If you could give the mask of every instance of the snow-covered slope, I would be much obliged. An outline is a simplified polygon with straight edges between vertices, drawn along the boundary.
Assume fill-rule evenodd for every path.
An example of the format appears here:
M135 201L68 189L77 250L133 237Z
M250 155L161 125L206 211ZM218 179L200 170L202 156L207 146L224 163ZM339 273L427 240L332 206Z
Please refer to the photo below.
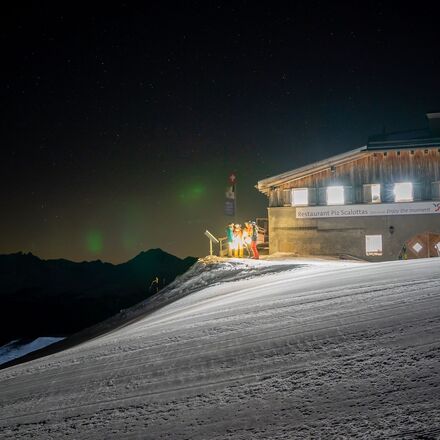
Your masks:
M429 259L373 264L309 261L212 262L198 265L155 299L156 308L144 304L124 313L138 317L133 322L66 351L0 371L0 438L76 438L203 439L402 438L440 438L440 259ZM150 312L141 318L142 308Z

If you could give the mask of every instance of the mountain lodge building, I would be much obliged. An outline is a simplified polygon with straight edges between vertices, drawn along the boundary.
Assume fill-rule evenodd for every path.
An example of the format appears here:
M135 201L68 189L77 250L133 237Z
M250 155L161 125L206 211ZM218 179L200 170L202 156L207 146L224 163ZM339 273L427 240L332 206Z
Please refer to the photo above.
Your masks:
M374 261L440 256L440 113L428 113L429 129L402 133L387 134L370 138L366 146L259 181L256 188L268 197L269 241L269 253L287 252L305 256L315 255L344 257L349 256Z

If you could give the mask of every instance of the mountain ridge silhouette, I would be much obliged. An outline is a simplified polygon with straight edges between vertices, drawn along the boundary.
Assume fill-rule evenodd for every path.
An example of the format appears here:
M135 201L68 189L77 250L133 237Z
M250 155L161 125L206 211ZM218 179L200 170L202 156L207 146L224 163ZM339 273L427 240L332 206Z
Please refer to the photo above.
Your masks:
M15 339L60 335L66 336L97 323L141 301L156 292L148 290L152 281L158 276L160 289L173 281L177 276L183 273L198 260L193 257L179 258L160 249L156 248L141 252L126 262L118 264L107 263L100 260L76 262L65 259L54 259L44 260L30 253L19 252L0 256L0 345Z

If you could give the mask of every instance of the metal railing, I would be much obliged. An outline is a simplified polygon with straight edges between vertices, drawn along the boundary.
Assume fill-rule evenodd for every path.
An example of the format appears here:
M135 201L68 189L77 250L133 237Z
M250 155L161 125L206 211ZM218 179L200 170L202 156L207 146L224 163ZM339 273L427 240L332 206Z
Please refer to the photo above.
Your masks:
M210 240L210 255L214 254L213 246L218 244L219 249L218 252L218 256L223 257L227 257L229 253L229 247L227 237L216 237L207 230L206 229L205 236ZM268 248L268 218L256 218L256 222L258 229L258 233L257 246L264 247Z

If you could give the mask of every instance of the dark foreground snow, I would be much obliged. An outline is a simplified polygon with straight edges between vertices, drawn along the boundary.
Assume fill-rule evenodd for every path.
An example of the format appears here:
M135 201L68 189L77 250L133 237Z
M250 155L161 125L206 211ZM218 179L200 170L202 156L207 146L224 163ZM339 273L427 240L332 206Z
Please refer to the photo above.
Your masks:
M297 263L264 261L244 263L222 262L194 268L191 276L184 276L164 295L175 300L136 322L62 352L0 371L0 437L5 439L54 438L224 439L381 438L440 439L440 258L373 264L310 261Z

